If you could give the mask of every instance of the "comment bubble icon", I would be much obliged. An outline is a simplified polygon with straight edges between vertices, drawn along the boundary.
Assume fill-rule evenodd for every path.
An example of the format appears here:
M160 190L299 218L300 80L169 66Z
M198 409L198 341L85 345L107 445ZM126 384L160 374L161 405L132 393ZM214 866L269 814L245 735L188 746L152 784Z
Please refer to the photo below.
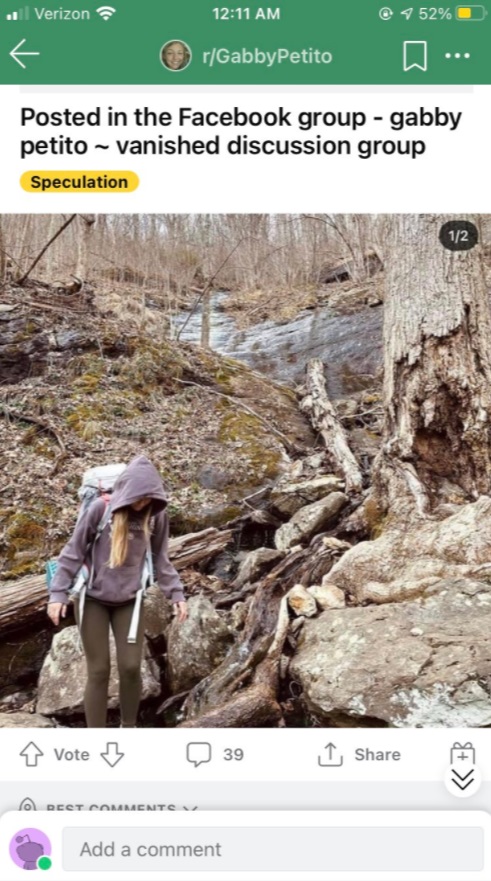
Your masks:
M207 742L193 742L187 744L187 761L193 764L196 768L201 764L207 763L211 762L212 752L211 744Z

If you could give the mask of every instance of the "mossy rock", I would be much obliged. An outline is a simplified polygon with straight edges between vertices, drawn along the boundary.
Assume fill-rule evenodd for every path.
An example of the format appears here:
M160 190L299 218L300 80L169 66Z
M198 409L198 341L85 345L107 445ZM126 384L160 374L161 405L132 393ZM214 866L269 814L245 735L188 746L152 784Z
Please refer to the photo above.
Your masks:
M248 458L254 471L253 480L274 479L278 474L282 456L277 446L272 446L272 438L261 420L254 416L243 411L234 411L226 414L222 419L219 431L219 439L222 443L241 442L240 453Z
M6 565L3 575L7 578L17 578L38 571L44 555L45 539L46 534L45 521L42 511L35 511L29 513L19 512L14 514L9 520L4 536L3 544L6 552Z

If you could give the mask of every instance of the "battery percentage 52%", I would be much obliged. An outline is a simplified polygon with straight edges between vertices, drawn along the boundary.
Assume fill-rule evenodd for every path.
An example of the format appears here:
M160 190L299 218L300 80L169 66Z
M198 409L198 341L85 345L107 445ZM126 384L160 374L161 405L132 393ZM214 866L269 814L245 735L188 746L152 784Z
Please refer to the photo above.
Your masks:
M453 19L453 14L451 8L439 7L420 7L418 8L409 8L400 12L409 22L414 13L421 20L444 21Z
M451 8L439 7L412 7L401 11L400 13L408 21L412 18L413 14L421 20L441 21L452 20L453 16ZM390 21L394 15L394 11L389 7L383 7L379 12L379 17L384 21Z

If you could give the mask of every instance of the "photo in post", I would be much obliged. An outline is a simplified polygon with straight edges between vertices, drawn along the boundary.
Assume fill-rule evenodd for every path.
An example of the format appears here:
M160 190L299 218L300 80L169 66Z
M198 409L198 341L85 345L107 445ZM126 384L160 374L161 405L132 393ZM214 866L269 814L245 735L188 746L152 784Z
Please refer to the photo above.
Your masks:
M491 411L490 217L435 215L105 215L3 215L0 219L0 727L482 727L490 725L491 525L489 415Z

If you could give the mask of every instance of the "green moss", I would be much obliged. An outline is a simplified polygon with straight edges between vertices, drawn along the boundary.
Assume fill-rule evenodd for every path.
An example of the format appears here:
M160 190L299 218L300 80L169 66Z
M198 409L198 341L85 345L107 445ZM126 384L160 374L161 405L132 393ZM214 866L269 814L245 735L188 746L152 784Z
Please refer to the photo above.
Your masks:
M111 374L117 377L119 386L128 389L138 392L143 395L148 395L157 388L161 388L169 392L175 392L175 379L181 377L184 367L184 363L181 353L167 341L151 342L143 339L134 349L132 356L118 359L111 364Z
M101 379L100 374L86 373L73 382L73 387L83 393L89 394L95 392L99 388Z
M26 561L13 565L5 571L5 577L12 580L23 577L30 574L34 574L39 571L39 557L34 557Z
M271 438L261 420L251 414L234 410L226 414L221 421L218 437L221 443L234 442L241 442L240 453L248 458L253 470L253 480L258 482L267 478L273 479L277 476L281 459L281 455L278 449L271 446ZM251 482L250 476L247 482Z
M92 424L97 423L100 427L99 434L104 435L103 409L101 404L95 403L80 404L69 412L65 417L68 427L81 437L85 437L88 424Z
M42 543L44 539L45 531L38 521L30 515L26 513L17 513L13 518L6 532L7 538L13 547L18 551L28 549L33 545Z

